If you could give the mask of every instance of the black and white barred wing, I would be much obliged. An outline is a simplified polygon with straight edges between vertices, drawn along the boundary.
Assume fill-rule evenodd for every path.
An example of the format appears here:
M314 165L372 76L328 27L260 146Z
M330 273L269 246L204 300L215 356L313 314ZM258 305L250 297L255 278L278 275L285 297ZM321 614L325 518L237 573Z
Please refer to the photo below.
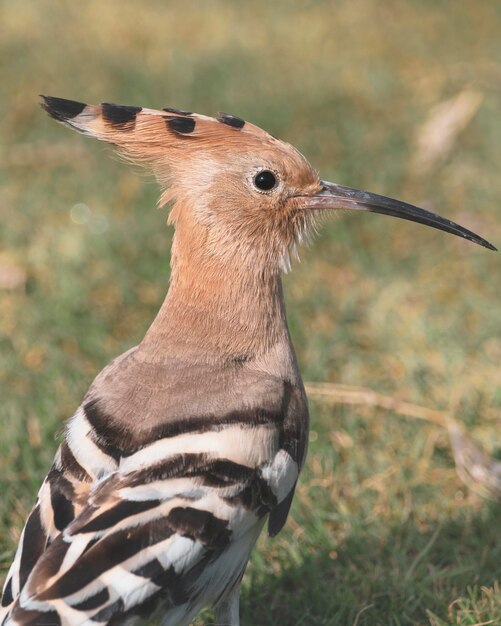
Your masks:
M14 560L5 581L0 611L0 625L4 622L12 604L19 594L36 564L49 545L53 542L63 529L67 527L86 505L91 487L92 478L75 459L66 441L58 450L53 466L39 490L36 501L28 517L20 539Z
M133 457L125 461L121 469L96 484L90 496L88 506L57 536L40 557L15 604L7 624L59 624L106 623L144 614L151 615L156 606L166 614L165 624L186 624L205 604L213 604L240 579L253 545L262 527L265 515L276 502L275 496L260 471L228 460L214 459L202 454L183 454L152 464L135 467Z
M69 422L67 433L28 522L5 586L0 624L36 625L116 624L137 614L149 614L158 604L166 614L163 625L188 623L202 606L213 605L238 582L268 512L270 535L276 534L285 523L305 451L307 411L301 390L278 379L249 374L243 381L232 380L232 395L235 407L228 406L226 387L221 385L222 376L211 369L210 387L214 414L205 414L206 395L192 394L193 406L186 407L186 395L165 393L160 383L156 394L151 394L152 372L136 365L131 350L105 369L95 382L84 403ZM185 412L186 416L173 421L164 417ZM161 372L161 380L168 379L170 370ZM243 396L252 398L242 407ZM176 379L185 377L176 371Z

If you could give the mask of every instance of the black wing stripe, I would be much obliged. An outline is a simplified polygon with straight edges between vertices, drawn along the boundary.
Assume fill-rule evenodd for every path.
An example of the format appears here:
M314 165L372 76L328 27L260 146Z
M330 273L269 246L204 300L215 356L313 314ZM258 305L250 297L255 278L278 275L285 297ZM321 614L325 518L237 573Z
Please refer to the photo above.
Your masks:
M3 592L1 604L2 607L5 607L9 605L13 602L12 587L12 577L10 577L5 585Z
M48 559L44 553L41 558L36 567L33 577L30 581L29 585L31 589L36 589L39 584L45 584L45 582L53 576L57 574L72 543L62 540L60 536L54 540L50 546L50 558Z
M98 541L80 557L76 563L71 567L50 587L39 594L39 599L43 601L65 597L77 592L108 570L130 558L140 551L169 537L175 532L166 519L162 518L143 525L115 532ZM63 541L58 537L55 541Z
M117 623L114 621L121 616L120 615L124 613L124 609L125 607L122 598L117 599L117 600L94 615L91 619L96 622L103 622L108 624L113 617L113 623Z
M271 538L277 535L284 525L287 519L294 495L295 489L295 485L289 493L271 512L268 522L268 533Z
M138 605L133 606L129 609L121 616L124 621L129 617L139 617L146 620L146 623L150 623L152 615L156 613L160 605L164 612L169 608L187 603L190 598L190 593L186 588L190 586L184 577L179 577L172 567L164 571L163 569L151 577L151 582L161 587L158 591L154 593Z
M163 424L154 429L154 439L158 439L177 436L182 434L195 433L214 432L227 426L235 425L239 425L244 429L269 424L280 424L283 418L281 411L274 411L261 408L238 411L232 411L228 413L220 415L209 414L199 417L169 421L169 424Z
M64 492L70 489L71 495L73 491L70 484L63 476L51 472L48 477L50 488L51 503L53 512L54 524L57 530L62 531L74 518L74 509L71 498L68 498Z
M176 507L171 510L167 519L169 524L180 534L191 539L199 542L211 548L222 548L229 544L231 533L227 527L228 521L218 518L208 511L197 509L190 507Z
M132 487L147 484L155 481L173 478L190 477L200 478L200 484L216 487L222 487L252 480L256 472L255 469L224 459L212 459L208 454L180 454L154 465L134 472L123 480L123 484Z
M99 398L86 402L83 408L87 419L93 429L93 442L106 454L118 461L122 457L130 456L154 442L166 438L171 438L179 435L212 432L216 432L228 426L239 425L244 429L269 424L280 425L283 419L282 410L272 411L263 408L240 411L234 411L221 415L208 414L201 417L173 420L143 432L135 433L130 430L126 430L109 414L102 407Z
M194 474L198 468L204 467L207 463L208 458L206 454L178 454L160 463L132 472L124 477L120 484L120 487L135 487L140 486L161 480L166 480L172 478L179 478Z
M301 468L306 454L307 435L309 424L309 418L308 413L302 410L302 405L303 399L299 389L290 383L284 382L284 394L282 404L281 415L285 416L282 425L279 441L279 447L285 450ZM297 418L301 415L301 419Z
M160 574L164 571L164 568L158 559L155 558L138 568L132 572L135 575L149 579L153 580L152 579Z
M45 550L47 543L47 536L42 524L40 513L40 506L37 504L29 515L24 531L19 574L19 585L22 590L32 569L40 556Z
M117 433L115 438L110 437L108 421L108 416L102 412L96 401L90 401L85 404L83 408L84 412L86 418L93 428L92 437L93 442L99 447L101 451L114 459L118 462L122 455L122 447L119 440L124 436Z
M207 462L205 467L194 469L187 474L190 476L196 476L202 478L204 485L214 487L222 487L244 482L252 481L255 477L256 473L255 469L234 462L226 459L215 459Z
M49 610L45 612L33 610L26 610L19 607L16 607L14 615L12 616L15 621L16 626L61 626L61 620L57 610Z
M113 507L98 515L94 519L83 525L78 524L70 529L70 534L94 532L100 532L112 527L116 524L129 517L143 512L156 507L160 504L160 500L154 500L132 501L123 500Z
M257 477L254 481L245 485L239 492L231 496L227 496L223 498L226 503L232 506L241 506L248 510L253 510L260 519L263 516L276 506L277 498L266 481L261 477Z
M79 603L72 606L72 608L82 611L89 611L98 608L108 601L110 597L107 588L103 588L102 590Z
M199 485L215 488L224 488L236 486L237 490L235 494L223 498L226 503L232 506L243 506L249 510L257 509L259 518L276 505L276 497L259 470L224 459L212 459L204 454L187 454L175 456L163 462L132 473L129 477L125 477L117 487L118 489L140 487L149 483L177 478L194 478Z
M149 522L143 525L115 532L98 541L49 588L38 594L38 599L42 601L63 598L80 590L108 570L125 561L144 549L168 538L176 533L199 542L212 549L224 547L229 544L230 536L226 521L218 518L209 512L188 507L178 507L171 510L167 517ZM55 542L62 542L62 538L58 537Z
M66 440L61 444L61 464L63 472L67 472L78 480L91 483L92 479L83 467L77 462Z

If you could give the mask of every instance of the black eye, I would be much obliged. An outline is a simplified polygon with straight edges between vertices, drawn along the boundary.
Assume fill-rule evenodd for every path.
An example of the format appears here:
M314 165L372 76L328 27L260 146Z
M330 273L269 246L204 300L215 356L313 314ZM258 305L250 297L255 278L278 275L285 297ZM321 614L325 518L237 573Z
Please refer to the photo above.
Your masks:
M254 185L260 190L264 191L268 191L272 189L276 186L277 182L276 177L274 173L268 170L263 170L257 174L254 178Z

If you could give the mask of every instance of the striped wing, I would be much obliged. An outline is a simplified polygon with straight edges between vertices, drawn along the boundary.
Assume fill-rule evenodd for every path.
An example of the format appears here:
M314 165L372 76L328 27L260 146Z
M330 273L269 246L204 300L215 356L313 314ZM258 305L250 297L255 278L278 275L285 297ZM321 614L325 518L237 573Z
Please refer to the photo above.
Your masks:
M286 520L298 474L304 455L308 412L301 409L301 391L280 380L231 380L236 406L204 417L194 404L189 410L193 417L161 422L161 414L177 416L185 404L167 407L160 390L143 398L137 385L132 395L121 394L119 378L110 365L94 384L85 401L69 423L66 436L27 523L4 589L4 624L41 624L120 623L130 616L149 614L158 606L167 614L162 624L185 624L204 606L216 604L240 580L251 551L269 512L269 534L276 534ZM249 381L257 399L253 407L240 407L239 384L249 389ZM226 397L226 388L217 389L218 375L211 386L212 398L218 392ZM128 403L114 405L109 398L126 398ZM158 426L143 428L147 415ZM101 380L114 382L108 393ZM264 397L266 409L260 408L258 399ZM126 407L129 412L125 421L123 410L115 406Z
M174 455L163 462L125 472L114 472L95 486L87 504L76 518L50 544L36 564L12 612L12 622L21 624L40 623L40 613L56 623L79 624L89 620L107 623L113 618L150 613L159 602L165 610L178 611L181 606L185 615L195 613L207 602L216 602L219 596L228 589L228 583L236 583L241 576L264 516L277 501L262 472L230 461L215 459L203 454ZM227 575L211 586L213 572L221 568ZM223 557L231 546L233 556L230 563ZM235 554L235 547L241 544L240 554Z
M164 624L186 624L204 605L213 605L239 581L266 516L293 488L297 475L286 465L290 457L283 451L279 451L272 462L255 467L216 457L211 453L173 453L172 439L157 441L128 458L104 479L97 479L87 494L87 505L78 507L75 518L46 541L41 553L30 553L34 538L47 536L42 523L36 530L33 521L47 505L43 490L25 530L25 536L32 537L21 552L22 577L17 584L22 589L7 624L76 624L92 621L105 624L131 616L151 614L157 607L168 614ZM44 484L50 485L59 470L57 463ZM63 510L70 513L70 500L52 518L58 518ZM244 437L252 449L252 431Z
M58 450L54 465L41 486L34 506L29 515L22 533L15 557L6 579L3 591L0 613L1 624L9 612L11 606L25 585L30 574L40 558L64 528L66 528L81 511L86 504L92 486L91 478L75 459L66 441Z

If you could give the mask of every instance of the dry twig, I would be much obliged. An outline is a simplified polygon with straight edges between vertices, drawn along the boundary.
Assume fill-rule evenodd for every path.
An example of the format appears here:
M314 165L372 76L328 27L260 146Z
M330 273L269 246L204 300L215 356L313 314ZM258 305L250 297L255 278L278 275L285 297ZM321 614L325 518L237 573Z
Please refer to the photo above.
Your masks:
M389 411L401 416L424 420L439 425L447 430L458 475L463 482L482 497L495 501L501 501L501 463L490 457L466 431L464 427L452 416L444 412L433 410L377 393L367 388L327 383L306 383L306 389L309 396L321 401L326 401L336 404L365 405Z

